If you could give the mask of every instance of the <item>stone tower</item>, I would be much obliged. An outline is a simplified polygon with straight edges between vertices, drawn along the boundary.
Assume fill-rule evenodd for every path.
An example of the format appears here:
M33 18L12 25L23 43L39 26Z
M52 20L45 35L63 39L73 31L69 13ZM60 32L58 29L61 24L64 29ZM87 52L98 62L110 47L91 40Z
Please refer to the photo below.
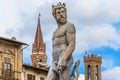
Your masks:
M85 80L101 80L101 68L102 58L99 56L97 56L93 54L86 56L84 56L85 72Z
M37 67L39 68L40 66L38 63L40 62L44 64L45 64L47 59L46 52L46 45L43 41L43 39L41 29L40 20L40 16L39 14L38 21L37 28L35 37L34 42L32 46L32 53L31 57L32 61L32 66Z

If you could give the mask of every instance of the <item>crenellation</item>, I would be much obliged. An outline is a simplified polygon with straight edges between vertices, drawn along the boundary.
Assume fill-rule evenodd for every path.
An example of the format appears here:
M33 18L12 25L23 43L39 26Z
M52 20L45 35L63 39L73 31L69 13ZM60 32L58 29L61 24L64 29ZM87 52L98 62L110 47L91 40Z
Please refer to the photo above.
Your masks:
M102 58L99 56L92 54L90 55L84 56L84 62L95 61L101 63L102 63Z

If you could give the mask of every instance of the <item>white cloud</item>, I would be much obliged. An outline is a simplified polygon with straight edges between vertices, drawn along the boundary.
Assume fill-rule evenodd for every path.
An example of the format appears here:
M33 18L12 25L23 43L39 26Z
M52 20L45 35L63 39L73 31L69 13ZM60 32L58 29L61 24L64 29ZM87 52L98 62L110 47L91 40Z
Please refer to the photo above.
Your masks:
M77 30L77 51L83 51L91 49L99 48L105 46L110 47L116 50L118 50L120 47L120 42L119 44L120 40L120 36L117 32L116 30L112 25L108 24L102 24L98 25L93 25L85 26L79 30Z
M26 17L34 18L32 17L35 15L35 11L37 15L40 11L39 9L38 11L38 8L46 3L47 3L48 0L27 0L23 1L25 0L19 0L21 1L17 0L16 1L14 0L10 0L12 1L7 0L4 0L0 1L0 29L1 27L0 35L7 36L7 37L11 35L5 32L9 32L12 31L11 34L12 35L16 34L20 35L18 34L19 30L19 29L24 28L26 28L26 25L24 25L25 21L26 23L25 18L27 21ZM49 4L51 1L52 0L49 0ZM23 18L24 16L24 20Z
M102 72L102 80L120 80L120 76L119 78L120 72L120 67L116 67L108 69L107 70Z
M70 7L69 8L69 12L72 13L69 15L73 18L70 19L75 19L76 21L76 19L80 22L78 23L85 24L93 24L100 23L104 23L108 22L106 23L116 22L120 20L120 7L119 9L120 5L120 1L118 0L80 0L80 1L79 0L75 1L69 2L69 6L72 5L75 5Z
M19 14L17 9L16 6L15 2L13 0L9 1L9 0L3 0L4 1L0 1L0 29L1 27L0 31L1 29L0 34L3 35L7 35L6 32L6 31L10 29L10 31L13 31L11 32L16 33L16 28L20 27L21 23ZM8 4L8 1L10 2Z

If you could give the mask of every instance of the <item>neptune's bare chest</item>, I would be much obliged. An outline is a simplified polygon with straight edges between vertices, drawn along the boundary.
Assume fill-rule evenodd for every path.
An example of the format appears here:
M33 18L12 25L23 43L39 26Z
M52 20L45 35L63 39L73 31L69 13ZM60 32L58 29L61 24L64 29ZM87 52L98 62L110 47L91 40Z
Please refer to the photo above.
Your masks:
M64 26L59 28L53 33L53 39L63 37L66 35L66 30Z

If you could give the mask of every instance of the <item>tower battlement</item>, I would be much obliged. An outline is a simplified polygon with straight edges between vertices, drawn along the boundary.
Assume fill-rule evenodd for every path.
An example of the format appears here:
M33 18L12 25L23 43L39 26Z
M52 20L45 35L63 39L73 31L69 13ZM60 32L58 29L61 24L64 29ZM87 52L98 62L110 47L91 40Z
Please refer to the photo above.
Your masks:
M97 62L102 63L102 57L100 56L94 55L96 54L92 54L90 55L84 56L84 62L88 62L93 61Z

